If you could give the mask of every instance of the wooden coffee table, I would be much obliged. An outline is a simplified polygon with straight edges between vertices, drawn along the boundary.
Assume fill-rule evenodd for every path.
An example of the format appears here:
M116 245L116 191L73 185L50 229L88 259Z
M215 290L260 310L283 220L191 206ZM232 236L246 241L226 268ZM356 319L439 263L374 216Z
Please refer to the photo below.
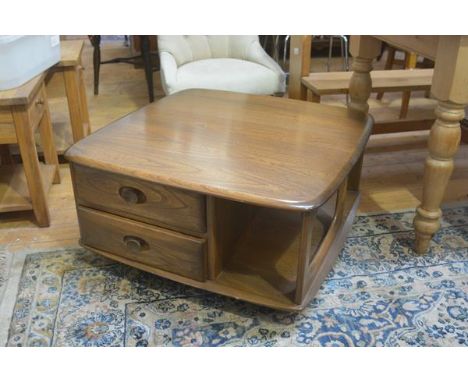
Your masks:
M372 118L345 109L282 98L203 90L189 90L169 96L121 119L78 142L67 151L66 158L70 161L83 246L99 254L158 275L199 288L259 304L286 310L300 310L314 296L340 250L353 219L359 200L358 190L363 150L370 134Z

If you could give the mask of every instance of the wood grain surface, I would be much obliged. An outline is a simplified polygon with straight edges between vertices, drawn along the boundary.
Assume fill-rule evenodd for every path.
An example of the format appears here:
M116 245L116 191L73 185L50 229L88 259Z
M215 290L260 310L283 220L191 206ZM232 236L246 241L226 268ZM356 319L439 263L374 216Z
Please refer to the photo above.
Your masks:
M195 191L237 201L273 207L305 210L319 206L335 191L358 158L368 138L372 126L371 118L340 108L281 98L204 90L188 90L165 98L115 122L79 142L67 151L66 158L74 163L167 185Z

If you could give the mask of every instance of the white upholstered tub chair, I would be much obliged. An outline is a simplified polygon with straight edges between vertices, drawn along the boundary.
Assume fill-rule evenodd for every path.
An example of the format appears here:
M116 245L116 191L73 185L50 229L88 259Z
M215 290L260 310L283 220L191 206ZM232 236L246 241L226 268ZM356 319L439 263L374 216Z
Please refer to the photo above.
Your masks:
M167 95L186 89L192 88L222 90L254 94L277 95L284 93L286 75L280 67L261 47L258 36L210 36L206 35L190 36L158 35L158 47L160 56L161 78L163 89Z

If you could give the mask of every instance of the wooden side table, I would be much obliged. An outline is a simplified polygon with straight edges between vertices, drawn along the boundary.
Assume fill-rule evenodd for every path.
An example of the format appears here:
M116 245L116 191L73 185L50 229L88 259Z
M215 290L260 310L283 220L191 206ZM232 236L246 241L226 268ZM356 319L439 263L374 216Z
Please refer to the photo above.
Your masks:
M0 145L18 144L23 165L15 165L9 158L7 146L3 146L2 165L0 169L0 212L6 212L33 209L38 226L45 227L50 225L50 217L46 197L51 183L60 183L59 166L54 142L50 117L44 83L44 74L41 74L20 87L0 92ZM41 164L38 159L34 134L38 127L40 133L45 164Z

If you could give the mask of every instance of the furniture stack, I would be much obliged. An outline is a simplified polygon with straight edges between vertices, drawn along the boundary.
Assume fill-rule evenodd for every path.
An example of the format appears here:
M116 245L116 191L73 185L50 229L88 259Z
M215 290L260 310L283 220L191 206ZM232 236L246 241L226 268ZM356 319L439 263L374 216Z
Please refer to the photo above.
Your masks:
M14 164L9 154L9 150L4 148L0 170L0 212L33 210L38 226L45 227L50 225L50 215L47 203L47 194L51 184L60 182L58 160L54 142L46 92L45 93L44 78L45 74L41 74L20 87L9 90L0 91L0 121L2 125L0 131L0 145L18 144L23 165ZM45 166L39 163L34 134L38 128L42 141L42 148L45 161Z
M50 225L50 215L47 199L47 195L52 183L60 183L58 155L63 153L71 144L67 139L60 139L69 134L53 132L45 85L55 71L63 74L69 109L73 142L77 142L90 133L90 126L87 101L82 72L81 55L84 41L63 41L61 45L59 62L53 66L22 85L11 89L0 91L0 152L1 156L0 177L0 213L18 211L33 210L37 223L41 227L46 227ZM12 145L17 145L21 159L22 165L16 163L13 154ZM42 145L36 148L35 130L39 132ZM38 154L42 154L45 163L40 163ZM59 150L55 149L58 141Z

